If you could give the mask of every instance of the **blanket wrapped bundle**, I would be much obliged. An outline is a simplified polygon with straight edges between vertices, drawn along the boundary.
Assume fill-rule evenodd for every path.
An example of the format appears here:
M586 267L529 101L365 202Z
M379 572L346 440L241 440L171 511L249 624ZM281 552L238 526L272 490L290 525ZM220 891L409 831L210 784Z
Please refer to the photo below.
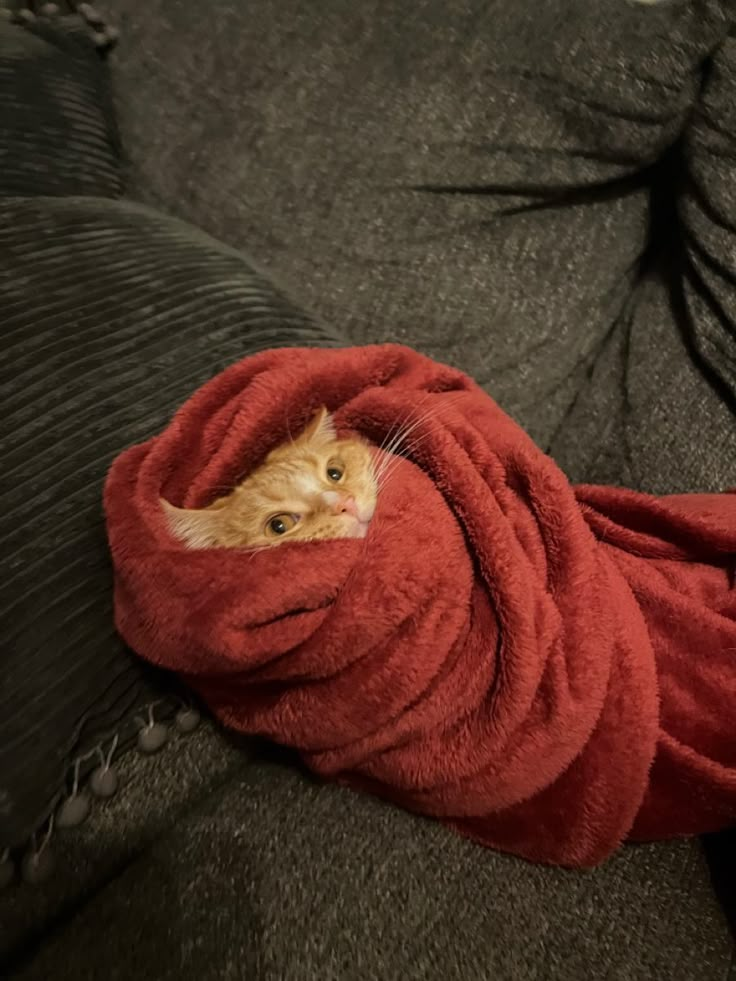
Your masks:
M582 867L600 863L625 839L655 839L719 829L736 820L736 493L655 497L611 487L572 486L551 459L468 377L398 345L333 351L284 349L246 358L209 382L185 404L161 436L123 452L110 471L104 496L115 575L116 623L124 639L139 655L184 677L226 726L294 747L317 774L375 794L445 823L480 842L537 861ZM411 426L406 455L393 461L367 539L285 544L258 552L219 549L188 551L170 536L158 499L181 506L201 508L239 480L324 404L334 413L339 432L357 432L378 445L400 426Z

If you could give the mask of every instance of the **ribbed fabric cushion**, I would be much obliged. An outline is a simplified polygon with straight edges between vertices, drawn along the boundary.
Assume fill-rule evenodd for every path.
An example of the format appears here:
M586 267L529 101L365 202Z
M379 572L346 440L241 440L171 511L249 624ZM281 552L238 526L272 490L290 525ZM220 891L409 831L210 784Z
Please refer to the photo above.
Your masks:
M119 167L119 144L110 93L98 52L80 18L67 17L55 22L40 18L24 29L10 22L10 15L0 0L0 121L0 195L25 194L92 194L115 196L123 190Z
M89 189L114 194L118 185L113 154L104 155L110 132L104 114L94 113L102 73L90 44L89 80L54 90L58 126L50 120L50 76L59 71L54 50L41 38L5 24L0 27L0 77L4 95L0 107L0 308L2 315L0 374L1 415L0 548L4 563L0 586L0 849L22 844L44 819L67 780L70 762L116 734L124 740L135 732L140 709L167 690L169 681L155 678L128 653L113 631L110 569L101 508L102 481L110 461L123 447L156 433L193 389L231 362L258 349L294 344L337 345L341 340L300 313L238 254L187 226L131 204L82 195ZM10 196L19 189L30 191L35 179L44 196ZM65 80L76 78L73 57Z

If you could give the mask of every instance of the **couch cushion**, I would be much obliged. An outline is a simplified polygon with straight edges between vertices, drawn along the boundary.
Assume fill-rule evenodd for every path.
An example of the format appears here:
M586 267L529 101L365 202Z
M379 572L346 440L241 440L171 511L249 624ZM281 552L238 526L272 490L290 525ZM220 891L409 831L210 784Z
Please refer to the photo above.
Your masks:
M224 4L215 11L198 2L116 0L124 40L111 62L132 187L146 201L189 219L227 241L245 245L267 264L287 273L311 308L361 341L401 341L470 372L546 448L564 421L594 361L624 313L648 238L651 165L676 139L700 91L702 63L728 32L728 3L715 0L644 5L622 0L556 0L546 1L428 0L408 6L394 0L340 0L316 6L297 0L263 0L258 4ZM534 209L511 215L508 210L532 205Z
M705 70L702 90L678 146L661 162L652 194L653 224L648 258L633 293L604 344L552 446L552 452L573 479L619 482L652 491L726 489L736 483L736 193L736 21L730 34L712 54Z
M261 981L367 981L390 981L511 979L525 981L607 978L629 981L670 978L680 981L725 981L733 951L696 842L626 848L599 871L579 874L530 864L474 846L432 822L420 820L375 800L332 787L317 785L288 762L262 761L234 774L195 806L175 808L176 821L134 861L122 862L92 889L85 889L78 903L39 950L28 947L13 976L24 981L46 981L63 962L67 977L76 979L195 978L205 981L245 978ZM105 825L89 843L93 849L107 834L116 850L120 801L114 801ZM155 799L175 797L176 769L153 787ZM135 803L124 820L136 827L147 812L133 793Z
M0 846L21 844L48 810L52 796L61 790L69 763L101 743L107 747L125 718L133 727L141 706L160 697L160 687L124 647L113 629L110 568L101 505L102 484L109 462L126 446L155 434L193 389L231 362L257 349L292 343L335 343L334 338L297 311L239 255L192 229L135 206L98 198L0 199L0 305L4 312L2 343L2 444L4 475L0 525L5 574L0 585L0 634L3 638L3 685L0 703L0 771L1 775Z
M143 669L117 638L112 625L111 578L101 510L102 482L109 462L122 448L159 430L190 391L228 363L256 349L292 343L336 344L336 335L319 328L296 309L240 255L194 230L141 208L93 195L115 195L121 187L115 130L105 71L93 44L75 20L40 19L26 29L4 18L0 22L0 159L0 306L2 310L2 430L3 478L0 524L4 573L0 587L0 634L3 638L0 719L0 849L21 845L35 832L59 795L75 788L79 777L137 734L138 729L175 706L173 683Z
M40 886L25 885L0 891L0 976L9 978L14 970L34 958L39 950L39 939L49 936L62 921L72 922L86 905L96 906L97 898L131 866L143 859L157 839L164 837L210 796L248 764L249 755L244 744L227 741L205 720L193 734L174 734L156 756L127 752L115 762L121 791L109 800L96 802L89 820L77 828L55 829L49 847L54 857L54 874ZM129 953L101 976L132 978L138 945L120 921L113 930L106 929L97 937L96 951L78 950L80 961L66 970L59 963L52 972L54 978L81 981L90 976L95 956L110 960L115 947L114 935L118 932ZM130 896L131 911L123 920L136 930L144 929L150 910ZM147 979L152 976L143 971L139 977Z
M63 195L71 193L117 196L122 190L119 142L107 77L91 32L80 17L36 17L25 7L28 20L12 22L9 6L22 9L25 5L11 0L0 0L0 89L3 95L0 105L0 195Z

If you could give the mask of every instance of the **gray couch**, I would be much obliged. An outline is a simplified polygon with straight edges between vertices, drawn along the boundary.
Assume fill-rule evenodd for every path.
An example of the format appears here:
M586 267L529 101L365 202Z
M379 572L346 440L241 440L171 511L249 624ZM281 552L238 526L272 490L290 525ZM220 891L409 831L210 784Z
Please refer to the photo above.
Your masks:
M127 167L125 196L184 219L257 260L320 323L330 324L355 342L400 340L471 372L577 480L616 482L660 493L736 485L736 14L725 1L527 0L516 2L354 0L225 2L115 0L110 6L122 37L109 65ZM56 869L44 883L17 885L0 897L7 974L24 979L354 979L653 979L734 981L736 950L729 922L735 879L732 836L629 847L590 874L545 868L477 848L438 826L362 796L316 783L287 752L232 738L205 721L194 734L175 736L156 757L128 751L119 756L120 790L79 826L53 835Z

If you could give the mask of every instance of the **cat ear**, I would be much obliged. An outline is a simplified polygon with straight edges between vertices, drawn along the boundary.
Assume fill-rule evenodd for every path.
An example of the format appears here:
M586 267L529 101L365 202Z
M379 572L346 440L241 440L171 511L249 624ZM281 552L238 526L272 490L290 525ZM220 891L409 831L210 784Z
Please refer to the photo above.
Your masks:
M175 507L165 500L160 498L160 502L168 523L169 529L172 535L191 549L201 549L216 546L220 540L220 535L223 514L217 509L186 509Z
M315 415L299 438L301 440L305 442L318 443L326 443L336 440L336 431L332 416L325 407L321 407Z

